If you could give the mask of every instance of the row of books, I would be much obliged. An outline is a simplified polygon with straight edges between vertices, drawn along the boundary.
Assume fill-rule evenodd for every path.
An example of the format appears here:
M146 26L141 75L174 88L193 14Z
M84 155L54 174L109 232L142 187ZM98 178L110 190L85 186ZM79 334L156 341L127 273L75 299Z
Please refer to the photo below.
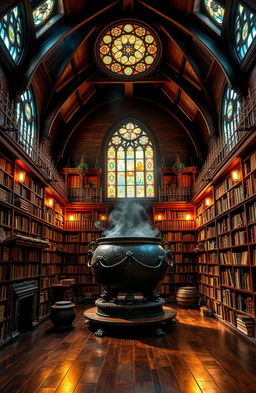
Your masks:
M75 220L73 221L66 221L65 224L65 229L68 230L88 230L88 231L92 230L96 231L97 229L97 227L95 225L95 220Z
M217 215L222 213L233 207L244 200L244 192L243 185L241 185L229 191L216 202L216 213Z
M201 274L199 279L201 283L202 283L213 286L219 286L219 278L217 277L210 276L202 274Z
M39 304L39 316L42 318L46 316L50 313L50 306L49 302L46 302Z
M12 259L13 261L25 263L28 262L38 262L38 264L41 260L41 251L36 249L31 249L24 247L12 247L11 249L11 253Z
M10 210L8 209L1 209L0 212L0 224L7 225L7 226L11 226L12 221L11 220L12 215Z
M210 252L212 253L203 254L199 254L197 257L198 263L205 264L218 264L218 256L216 252Z
M11 192L8 191L3 189L3 188L0 187L0 200L4 202L11 203Z
M42 199L43 197L44 192L44 188L38 183L34 180L32 178L31 183L31 191L36 194Z
M0 265L0 281L4 281L9 279L9 270L8 266L2 265Z
M247 243L247 235L246 231L238 231L234 233L233 240L233 245L239 245Z
M161 231L178 230L193 230L194 228L194 221L192 220L182 220L172 221L164 220L166 221L161 221L155 222L155 226Z
M193 252L195 247L194 243L174 243L172 244L171 245L171 251L174 252Z
M1 285L0 288L0 300L6 299L8 296L8 286L4 285Z
M169 233L164 233L162 236L162 240L164 241L168 241L172 242L173 241L193 242L195 241L195 237L194 234L190 233L174 232L167 232Z
M218 300L219 302L221 298L220 294L220 290L218 288L210 287L205 284L201 284L203 283L199 284L199 291L202 295Z
M91 274L91 269L86 265L82 265L83 264L79 265L63 265L62 268L62 273L65 274L85 274Z
M12 189L12 187L13 181L11 176L10 178L10 175L1 170L0 171L0 185L3 185L11 189Z
M16 264L11 266L10 279L31 278L29 277L38 276L39 274L39 265L35 264Z
M206 223L214 218L215 214L214 213L214 206L212 206L204 211L197 217L196 218L196 226L198 227L205 224Z
M235 308L235 293L232 291L228 289L222 289L222 294L223 304L227 305L231 307Z
M228 234L221 236L218 237L218 247L221 248L226 247L230 247L231 244L230 239L230 235Z
M32 220L30 226L31 224L30 229L31 227L31 233L38 235L41 237L42 235L42 230L43 228L41 223L37 222Z
M236 269L235 272L235 287L241 289L247 290L248 291L252 291L252 287L250 273L249 271L244 271L244 269Z
M249 317L241 315L239 315L236 320L237 329L246 335L250 337L254 337L255 335L255 324L253 319Z
M181 283L188 284L196 282L197 278L196 273L194 274L189 274L183 275L177 274L173 273L175 274L170 275L170 283Z
M43 277L42 279L41 286L42 289L46 289L50 287L55 283L58 281L58 276L51 276L47 277Z
M254 202L254 203L248 206L248 222L251 223L256 222L256 202Z
M219 274L219 270L218 266L213 265L213 266L208 265L204 264L200 264L199 266L198 264L198 271L199 273L212 274L217 275Z
M250 242L252 242L252 243L256 242L256 225L252 226L249 230Z
M230 223L230 219L229 217L225 217L222 219L217 221L217 233L220 234L225 232L230 231L231 228Z
M40 303L42 303L46 301L49 301L50 299L50 291L46 290L45 291L41 291L40 294Z
M218 199L221 197L231 189L234 185L235 184L230 175L229 177L225 178L225 179L220 185L216 187L215 192L215 198ZM236 169L240 171L240 168Z
M6 308L5 304L0 304L0 323L5 317L5 312Z
M251 195L255 194L256 190L256 173L254 172L249 178L245 180L245 192L246 198L251 196Z
M254 305L253 298L249 296L237 295L236 298L236 308L241 311L244 312L245 312L251 315L255 315L255 309Z
M228 252L223 252L219 254L220 256L220 264L225 265L231 264L240 265L245 265L249 264L249 258L248 251L238 252L235 253L230 251L226 251Z
M54 254L50 252L44 251L43 250L42 259L42 263L45 264L57 264L62 263L62 256L60 254L56 253Z
M61 269L60 266L52 265L44 265L43 267L42 265L41 274L42 276L54 274L59 274L61 273Z
M7 263L10 259L9 252L9 248L7 247L1 246L0 249L0 260L2 261L6 261Z
M47 226L45 226L44 231L44 238L50 240L52 240L58 242L63 242L64 238L64 236L61 232Z
M235 326L236 326L236 315L235 311L229 309L225 307L223 307L222 314L223 319L229 323Z
M245 176L248 175L248 174L256 169L256 153L253 153L248 160L246 160L243 166L244 170L244 174Z
M173 272L182 273L196 273L197 271L197 265L195 264L184 264L180 265L174 265Z
M1 169L6 172L10 175L12 175L13 171L13 164L4 158L2 157L0 157L0 169Z

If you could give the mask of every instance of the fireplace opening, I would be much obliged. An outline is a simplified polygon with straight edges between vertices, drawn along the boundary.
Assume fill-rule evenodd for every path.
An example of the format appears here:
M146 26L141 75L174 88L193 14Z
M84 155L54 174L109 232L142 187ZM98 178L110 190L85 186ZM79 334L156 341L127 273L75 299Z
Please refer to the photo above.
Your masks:
M32 319L33 309L33 297L31 296L21 299L20 299L19 303L18 318L17 325L17 329L20 333L28 331L33 329Z

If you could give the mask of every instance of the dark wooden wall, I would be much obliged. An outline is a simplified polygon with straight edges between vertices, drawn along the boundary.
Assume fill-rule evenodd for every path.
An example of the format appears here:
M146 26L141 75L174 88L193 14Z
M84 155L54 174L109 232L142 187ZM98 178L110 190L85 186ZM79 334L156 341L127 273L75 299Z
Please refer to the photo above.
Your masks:
M133 98L132 100L124 99L111 102L98 108L79 125L71 137L66 147L63 164L67 163L67 159L72 167L77 166L83 153L86 153L86 160L90 166L94 167L96 160L100 161L102 157L104 161L104 151L103 149L104 139L112 126L127 116L133 117L146 125L155 137L159 148L159 162L161 166L164 157L165 164L169 166L173 164L176 158L176 154L179 154L182 161L187 165L191 165L191 160L195 160L195 150L192 141L184 128L176 119L165 112L160 108L146 101L138 100Z

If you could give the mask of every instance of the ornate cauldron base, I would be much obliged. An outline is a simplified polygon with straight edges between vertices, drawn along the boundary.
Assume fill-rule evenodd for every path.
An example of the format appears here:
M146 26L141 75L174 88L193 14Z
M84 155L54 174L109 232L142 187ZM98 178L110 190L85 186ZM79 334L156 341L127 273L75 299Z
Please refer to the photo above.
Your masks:
M164 300L159 297L157 300L153 301L146 300L142 297L136 295L132 304L127 304L126 298L123 296L119 296L115 301L111 301L107 302L100 298L96 300L95 304L97 307L97 315L102 316L113 318L123 318L130 319L152 317L159 316L164 314L163 308Z
M174 309L164 306L163 309L163 314L158 316L153 317L137 318L113 318L109 317L101 316L97 314L97 308L93 307L89 309L84 312L84 316L86 320L85 324L89 322L99 328L95 333L96 336L102 336L107 335L107 329L112 326L121 326L132 327L146 325L144 326L155 325L154 335L160 336L166 334L161 328L164 323L167 324L169 323L176 324L176 317L177 313Z

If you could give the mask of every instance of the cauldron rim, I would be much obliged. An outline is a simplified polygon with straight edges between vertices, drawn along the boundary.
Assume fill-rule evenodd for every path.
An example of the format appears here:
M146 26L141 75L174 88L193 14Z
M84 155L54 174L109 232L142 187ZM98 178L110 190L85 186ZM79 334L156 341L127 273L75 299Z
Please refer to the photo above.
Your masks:
M117 237L111 236L113 237L102 237L97 239L96 242L98 244L113 244L111 243L120 244L128 243L147 244L161 244L162 240L162 238L158 237L121 237L115 236Z

